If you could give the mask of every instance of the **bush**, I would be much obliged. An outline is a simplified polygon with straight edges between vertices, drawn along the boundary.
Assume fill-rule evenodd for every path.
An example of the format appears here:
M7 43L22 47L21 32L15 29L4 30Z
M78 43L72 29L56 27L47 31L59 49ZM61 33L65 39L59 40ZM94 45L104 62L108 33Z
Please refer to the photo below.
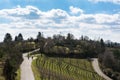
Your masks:
M112 77L113 72L112 69L108 68L103 70L105 74L109 76L110 77Z

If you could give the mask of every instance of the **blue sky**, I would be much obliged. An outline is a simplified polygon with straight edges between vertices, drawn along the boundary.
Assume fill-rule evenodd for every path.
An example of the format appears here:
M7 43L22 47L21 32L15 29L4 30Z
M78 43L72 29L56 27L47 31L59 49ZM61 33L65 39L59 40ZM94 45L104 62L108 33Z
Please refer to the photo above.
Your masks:
M0 3L1 7L0 5L0 9L8 8L12 8L17 6L18 5L25 7L27 5L35 6L36 7L43 11L47 11L54 8L61 9L66 10L64 11L69 11L69 6L72 6L70 5L77 7L78 7L86 11L86 13L96 13L103 12L111 14L116 12L120 11L120 6L120 2L119 3L119 4L117 4L110 2L100 2L96 3L88 0L1 0ZM115 0L118 1L120 0ZM110 0L112 1L114 0Z
M52 36L53 34L57 34L61 31L63 35L65 35L69 32L73 33L77 39L78 37L79 39L80 35L86 35L93 39L97 39L100 37L104 38L106 40L111 39L109 40L120 42L120 0L1 0L0 3L0 37L1 35L0 40L1 42L4 38L4 35L8 32L12 34L14 40L14 36L18 34L19 33L23 33L25 39L26 39L31 36L35 38L37 34L38 30L39 31L43 32L45 36Z

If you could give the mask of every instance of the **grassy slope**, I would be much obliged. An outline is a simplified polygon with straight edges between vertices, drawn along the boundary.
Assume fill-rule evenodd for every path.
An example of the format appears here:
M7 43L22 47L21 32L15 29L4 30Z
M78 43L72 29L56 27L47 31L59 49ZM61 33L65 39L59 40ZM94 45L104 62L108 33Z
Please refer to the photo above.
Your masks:
M5 79L2 75L3 70L4 69L0 68L0 80L5 80Z
M17 73L17 75L15 79L16 80L20 80L20 77L21 73L20 68L19 68L16 73Z
M36 62L35 64L36 60L33 60L32 65L32 69L34 74L35 80L41 80L40 77L39 71L38 70L36 66Z
M55 80L59 78L63 80L67 80L65 79L70 80L94 80L92 79L97 80L105 80L99 76L94 72L90 62L88 60L84 59L78 59L64 58L60 58L48 57L42 56L44 57L39 57L38 59L33 61L32 67L35 75L35 80L41 80L40 77L41 79L40 75L44 76L43 78L46 80L49 78L50 80L55 79ZM37 64L36 66L36 62L37 60ZM59 64L60 61L60 66Z

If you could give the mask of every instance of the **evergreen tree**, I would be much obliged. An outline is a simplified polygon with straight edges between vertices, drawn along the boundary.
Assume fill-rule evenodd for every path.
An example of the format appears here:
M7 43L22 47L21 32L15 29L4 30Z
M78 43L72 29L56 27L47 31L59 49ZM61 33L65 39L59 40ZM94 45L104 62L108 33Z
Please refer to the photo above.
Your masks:
M67 36L67 40L73 40L74 38L74 36L72 34L68 33Z
M81 40L84 40L83 34L81 37Z
M17 41L23 41L23 37L21 33L20 32L17 38Z
M40 40L42 37L42 36L41 32L38 32L37 39L39 42Z
M101 52L104 52L105 50L105 45L103 39L100 40Z
M105 45L103 39L101 39L100 42L101 46L104 47Z
M5 35L4 42L7 43L12 41L12 37L10 33L8 33Z
M18 41L18 37L16 35L15 37L15 41Z

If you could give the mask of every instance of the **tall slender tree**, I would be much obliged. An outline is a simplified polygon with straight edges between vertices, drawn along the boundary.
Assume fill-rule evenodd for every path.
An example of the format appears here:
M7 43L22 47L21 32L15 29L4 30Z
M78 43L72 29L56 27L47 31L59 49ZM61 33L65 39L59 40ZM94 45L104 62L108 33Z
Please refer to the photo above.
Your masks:
M102 39L100 40L101 52L104 52L105 51L105 47L104 40Z
M41 40L42 36L41 32L38 32L37 39L39 42Z
M15 37L15 41L18 41L18 37L16 35Z

